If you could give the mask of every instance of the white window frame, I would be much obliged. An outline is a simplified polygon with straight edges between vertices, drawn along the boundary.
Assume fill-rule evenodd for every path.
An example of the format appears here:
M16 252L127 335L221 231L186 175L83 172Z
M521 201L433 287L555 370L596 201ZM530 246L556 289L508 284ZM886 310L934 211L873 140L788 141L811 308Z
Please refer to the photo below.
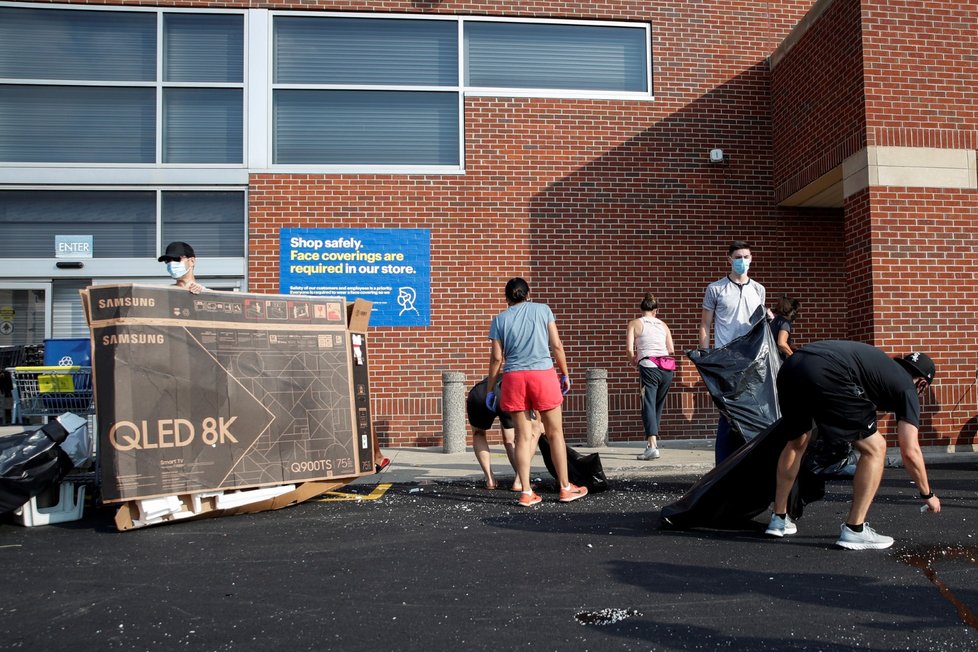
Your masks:
M82 262L83 268L58 268L53 247L49 258L0 258L4 278L61 278L96 277L113 278L120 274L133 278L162 276L161 264L156 260L165 244L161 242L162 230L161 204L163 192L240 192L244 194L243 237L244 251L242 257L207 257L204 278L215 277L245 278L248 253L248 187L210 186L139 186L135 185L93 186L12 186L2 185L0 191L31 191L46 192L69 191L83 192L88 191L155 192L156 218L155 228L157 247L157 252L152 258L136 257L73 259L73 262Z
M250 174L272 173L277 174L301 173L324 174L352 173L405 175L464 174L466 137L464 103L465 97L498 97L644 101L654 101L650 23L464 15L384 14L357 12L320 12L254 9L193 8L21 3L0 0L0 7L97 11L151 12L157 14L157 80L153 82L74 82L70 85L125 86L148 86L156 88L156 163L116 164L32 163L28 165L0 162L0 184L113 184L155 185L159 184L224 186L248 185ZM289 88L455 92L458 97L459 165L272 164L272 134L272 101L274 90ZM279 16L298 17L456 21L458 28L458 86L423 86L273 85L271 76L273 20ZM646 92L579 91L554 89L464 87L465 72L464 27L466 21L574 25L642 29L646 35ZM243 162L239 164L186 164L162 163L163 87L241 88L243 95ZM244 23L244 68L242 83L214 83L162 82L163 13L242 14ZM48 80L16 80L21 83L65 84Z
M16 84L51 86L140 87L156 89L155 163L33 163L0 162L0 183L132 183L136 184L159 183L173 183L248 184L249 128L249 77L249 9L158 7L145 7L122 5L35 4L12 2L0 0L0 7L36 9L154 13L156 17L157 36L156 53L156 82L117 81L5 80ZM163 93L164 88L236 88L242 90L242 161L238 163L162 163ZM235 14L243 16L243 77L241 83L164 82L163 77L163 15L174 13L211 14Z
M264 64L260 70L252 69L253 77L264 76L268 83L250 88L253 100L257 104L257 95L264 91L266 96L260 107L251 104L249 114L255 116L264 113L264 120L251 122L253 144L264 135L264 146L248 157L253 162L264 159L266 170L252 170L273 173L308 173L331 174L349 173L406 175L447 174L465 174L465 136L464 97L508 97L646 101L654 101L651 58L651 27L648 23L639 24L624 22L477 16L473 15L383 14L370 13L281 11L251 10L267 12L264 17L252 16L252 25L265 21L264 28L253 31L250 36L257 39L251 43L253 52L265 51ZM272 101L274 91L294 88L320 90L441 91L458 93L459 165L399 165L329 164L277 165L270 160L273 144ZM440 20L457 22L458 71L457 86L317 85L273 84L270 73L272 61L273 25L276 16L294 17L423 20L427 21ZM464 25L466 21L572 25L643 29L646 36L646 92L618 92L547 89L468 87L464 85L465 76Z

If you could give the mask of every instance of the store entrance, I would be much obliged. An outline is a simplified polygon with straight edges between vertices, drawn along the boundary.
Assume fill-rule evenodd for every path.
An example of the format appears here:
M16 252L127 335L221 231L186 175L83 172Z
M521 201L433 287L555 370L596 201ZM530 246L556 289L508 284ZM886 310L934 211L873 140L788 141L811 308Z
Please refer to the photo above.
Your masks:
M51 305L51 283L9 282L0 284L0 347L32 345L42 344L45 338L51 337L49 317Z

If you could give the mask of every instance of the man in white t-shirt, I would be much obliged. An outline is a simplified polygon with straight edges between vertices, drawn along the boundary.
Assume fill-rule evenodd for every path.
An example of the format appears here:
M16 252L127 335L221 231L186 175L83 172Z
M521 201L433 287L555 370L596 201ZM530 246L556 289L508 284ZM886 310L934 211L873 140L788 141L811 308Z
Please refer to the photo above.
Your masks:
M714 344L717 349L750 331L750 318L758 306L765 306L766 292L764 286L748 277L748 272L751 262L750 244L737 240L727 248L731 271L724 277L709 285L705 291L698 337L699 348L706 349L710 347L710 331L712 325ZM715 451L715 460L717 464L734 452L743 443L731 431L726 418L721 415L718 424Z

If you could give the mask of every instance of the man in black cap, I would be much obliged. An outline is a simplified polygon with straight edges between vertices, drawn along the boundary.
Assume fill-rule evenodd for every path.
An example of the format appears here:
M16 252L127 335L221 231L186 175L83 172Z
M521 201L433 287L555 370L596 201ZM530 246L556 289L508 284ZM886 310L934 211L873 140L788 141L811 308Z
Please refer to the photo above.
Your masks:
M186 242L172 242L167 246L164 254L158 258L158 262L165 262L168 274L175 279L175 285L182 287L195 295L206 289L195 280L194 271L196 260L193 248Z
M880 484L885 464L886 442L877 429L877 411L893 412L897 420L897 435L904 466L917 487L928 511L939 512L942 505L931 489L918 439L920 415L919 395L932 383L935 373L934 363L926 354L915 352L894 360L869 344L846 341L820 341L800 348L784 362L778 374L777 385L782 416L778 427L788 441L779 459L775 502L767 534L778 537L797 532L797 527L787 514L788 497L797 475L814 423L824 439L849 441L860 455L853 481L853 497L851 507L836 545L855 550L888 548L895 541L890 537L878 534L864 521Z

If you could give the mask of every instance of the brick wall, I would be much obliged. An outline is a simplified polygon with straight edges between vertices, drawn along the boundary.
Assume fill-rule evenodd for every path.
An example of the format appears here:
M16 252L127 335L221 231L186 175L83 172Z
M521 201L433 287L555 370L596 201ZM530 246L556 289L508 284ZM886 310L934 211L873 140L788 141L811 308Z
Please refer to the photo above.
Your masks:
M773 59L771 82L775 197L781 201L841 164L846 158L866 146L866 120L863 94L862 24L859 0L834 0L800 35L796 32L785 44Z
M867 123L870 128L870 144L939 147L975 147L974 135L978 122L978 86L975 82L978 45L978 5L972 0L943 0L923 2L908 0L864 0L863 5L863 33Z
M842 223L839 211L786 211L773 208L767 55L808 7L808 2L786 3L773 13L768 2L716 2L697 3L544 3L533 15L642 21L652 23L655 97L651 102L493 98L466 98L466 174L462 176L254 175L250 187L252 290L277 292L278 228L328 226L429 228L432 232L432 325L428 328L376 328L370 333L374 353L371 380L378 431L386 445L440 444L440 375L443 370L463 371L473 384L486 373L490 316L505 308L503 285L513 275L527 276L536 300L547 302L556 313L575 385L565 405L566 431L572 440L586 437L585 374L588 368L609 369L610 437L641 440L635 373L624 357L624 328L646 290L655 291L680 350L695 346L703 289L727 271L726 247L732 239L745 238L754 243L753 276L767 285L772 297L785 291L798 295L811 312L799 321L799 341L841 335L842 319L817 319L816 306L838 306L843 302L844 270L822 270L822 260L841 256ZM717 414L690 364L681 365L662 426L665 437L712 436ZM432 11L512 14L498 4L440 3ZM731 160L726 167L709 166L707 151L722 146Z
M926 2L834 0L777 64L772 72L776 195L780 200L837 165L864 145L972 149L978 146L974 53L978 38L978 7L971 1ZM939 369L938 382L926 399L922 437L923 445L971 444L975 436L975 335L968 316L975 311L973 259L977 192L931 188L869 187L846 198L844 208L847 338L872 343L895 355L918 349L932 354ZM894 445L891 422L882 422Z

